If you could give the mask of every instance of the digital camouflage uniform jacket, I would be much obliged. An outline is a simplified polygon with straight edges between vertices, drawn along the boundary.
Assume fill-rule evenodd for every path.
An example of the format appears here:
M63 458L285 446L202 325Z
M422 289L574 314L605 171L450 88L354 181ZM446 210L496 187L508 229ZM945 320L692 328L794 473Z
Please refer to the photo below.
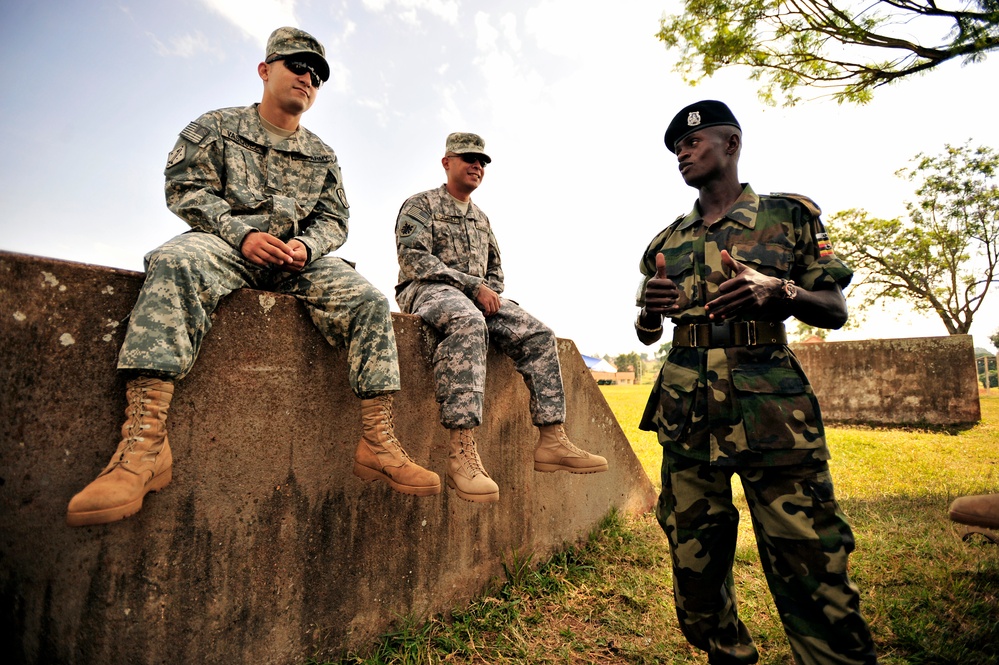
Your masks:
M722 466L777 466L829 459L818 403L799 363L787 345L720 348L672 348L662 368L639 428L658 432L659 442L672 453ZM664 254L667 276L678 286L680 311L672 320L676 324L709 322L703 306L717 295L718 285L730 278L719 257L724 248L734 259L766 275L793 280L801 289L814 290L818 285L835 283L844 288L852 279L852 270L836 257L819 218L820 209L808 198L792 195L759 196L746 184L740 197L724 217L706 229L697 207L656 236L644 253L640 268L644 275L636 304L644 306L645 285L656 273L656 253Z
M239 250L246 235L252 230L264 231L286 242L295 238L307 246L310 260L339 248L346 241L348 225L348 205L335 152L303 126L291 137L274 144L262 127L255 104L249 107L220 109L206 113L184 129L168 159L166 170L166 198L169 209L186 221L193 229L217 235Z
M479 286L483 283L498 294L502 293L504 285L499 248L487 216L471 201L464 215L447 191L445 184L438 188L415 195L406 200L400 209L396 230L400 268L399 283L396 288L397 301L404 312L411 312L411 305L421 283L445 283L461 291L470 299L474 299Z

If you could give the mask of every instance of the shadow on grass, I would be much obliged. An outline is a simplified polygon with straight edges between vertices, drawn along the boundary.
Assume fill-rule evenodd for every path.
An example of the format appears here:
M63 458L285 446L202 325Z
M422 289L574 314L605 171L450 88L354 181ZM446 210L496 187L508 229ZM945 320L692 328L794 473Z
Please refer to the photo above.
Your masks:
M999 664L999 547L982 539L961 540L962 526L950 521L946 512L952 496L928 493L916 496L892 496L881 499L848 500L841 503L855 530L858 547L851 559L851 575L861 589L863 596L862 610L871 622L881 654L893 662L917 664L954 663Z

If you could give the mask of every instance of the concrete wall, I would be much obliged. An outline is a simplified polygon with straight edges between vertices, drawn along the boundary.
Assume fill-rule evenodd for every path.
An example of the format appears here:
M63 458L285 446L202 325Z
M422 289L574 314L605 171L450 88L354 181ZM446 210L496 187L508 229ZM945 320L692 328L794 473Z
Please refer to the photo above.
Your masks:
M559 346L568 398L568 431L575 442L610 459L610 471L599 475L539 474L531 469L536 430L529 421L527 390L507 357L489 353L485 422L479 432L481 456L502 491L499 504L468 504L451 493L422 498L395 493L382 483L364 484L351 474L352 454L359 436L359 405L348 389L344 351L327 346L297 301L246 289L223 301L194 371L177 388L168 424L175 459L174 480L163 492L149 495L140 514L116 524L84 528L64 527L66 502L101 470L115 449L124 409L124 389L113 368L127 318L141 282L138 273L0 253L0 634L0 651L8 663L288 663L368 643L401 616L425 617L455 607L474 597L514 551L540 558L585 536L612 507L628 512L649 510L656 496L651 485L571 340ZM396 397L396 431L414 458L444 476L447 433L439 426L428 357L433 340L415 317L395 315L404 389Z
M820 402L824 419L829 422L883 424L888 425L965 425L978 422L981 416L972 337L967 334L942 337L889 339L790 345L806 371Z

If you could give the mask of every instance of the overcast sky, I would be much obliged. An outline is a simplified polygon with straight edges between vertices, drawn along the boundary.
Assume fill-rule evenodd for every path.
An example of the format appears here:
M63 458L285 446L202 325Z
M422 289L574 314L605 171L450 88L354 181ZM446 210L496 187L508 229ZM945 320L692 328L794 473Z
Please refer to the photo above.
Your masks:
M914 186L892 175L920 152L938 154L947 143L999 146L995 115L999 59L963 68L955 64L877 92L873 103L860 108L818 99L790 109L763 107L746 70L732 69L691 89L672 70L675 59L655 38L662 13L678 11L678 0L511 0L498 3L455 0L44 0L23 2L0 2L3 161L0 165L0 249L141 271L143 254L188 228L165 208L162 171L179 131L206 110L259 102L262 85L256 73L269 32L282 25L299 26L324 42L334 74L302 122L336 150L351 206L350 237L338 254L356 262L359 271L391 298L397 275L393 228L399 205L409 196L444 182L440 159L449 131L481 133L494 160L473 199L489 215L503 255L508 297L515 299L590 356L652 350L637 343L632 326L639 257L653 235L691 207L697 193L684 185L661 138L669 121L680 107L703 98L726 100L744 127L744 148L739 175L759 192L786 191L810 195L827 215L856 206L883 218L903 215ZM832 332L829 340L946 335L936 317L917 318L906 305L870 315L860 329ZM972 329L976 345L992 349L987 337L999 327L999 291L990 294Z

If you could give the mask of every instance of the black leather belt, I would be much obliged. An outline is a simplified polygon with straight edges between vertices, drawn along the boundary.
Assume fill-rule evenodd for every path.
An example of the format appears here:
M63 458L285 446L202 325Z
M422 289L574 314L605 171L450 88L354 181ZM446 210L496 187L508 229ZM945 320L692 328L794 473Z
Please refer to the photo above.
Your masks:
M680 347L706 347L711 348L749 346L775 344L785 345L787 341L784 325L780 322L758 321L730 321L719 323L697 324L679 324L675 326L672 345Z

